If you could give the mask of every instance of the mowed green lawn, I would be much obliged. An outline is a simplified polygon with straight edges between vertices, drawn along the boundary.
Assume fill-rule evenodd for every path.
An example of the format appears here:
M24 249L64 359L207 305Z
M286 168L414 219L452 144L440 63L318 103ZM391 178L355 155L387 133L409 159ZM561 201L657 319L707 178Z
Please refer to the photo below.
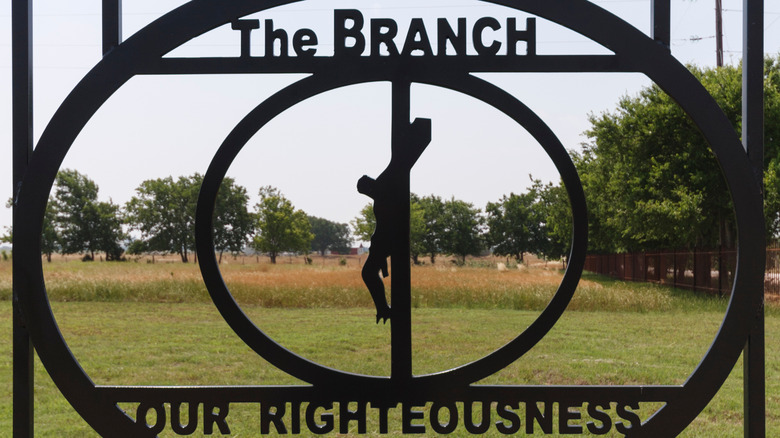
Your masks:
M694 370L717 332L726 301L691 297L661 287L627 284L588 276L593 294L603 289L604 296L653 294L666 297L663 306L649 309L624 305L566 312L547 337L514 364L482 383L500 384L680 384ZM64 335L77 358L96 383L115 385L191 385L300 384L258 357L235 336L210 302L188 302L84 301L79 302L56 302L52 305ZM320 363L352 372L387 375L390 368L389 325L374 325L374 312L370 307L330 308L270 308L248 303L243 307L256 324L289 349ZM509 341L537 317L539 309L477 308L452 305L445 307L422 306L413 310L414 373L421 374L443 370L478 358ZM63 399L38 362L36 366L36 437L87 437L96 435ZM739 364L716 398L682 436L691 437L742 437L742 370ZM767 436L780 436L780 346L776 340L780 329L780 317L775 307L770 307L767 319ZM0 436L11 436L11 344L2 342ZM259 436L258 406L233 404L228 418L232 437ZM0 318L4 339L11 339L11 302L2 300ZM642 419L650 416L658 406L644 405L639 412ZM399 416L391 416L390 435L401 429ZM368 434L376 434L378 426L369 421ZM588 418L569 422L584 426ZM501 436L493 427L486 436ZM465 436L462 426L452 436ZM162 436L175 436L168 427ZM200 426L193 436L203 436ZM134 405L126 407L134 415Z

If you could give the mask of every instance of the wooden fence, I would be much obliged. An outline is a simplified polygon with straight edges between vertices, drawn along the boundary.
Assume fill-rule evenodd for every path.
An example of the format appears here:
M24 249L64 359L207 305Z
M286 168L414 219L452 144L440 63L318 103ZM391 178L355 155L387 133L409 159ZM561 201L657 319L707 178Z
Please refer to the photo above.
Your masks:
M675 250L587 256L585 264L585 270L624 280L653 282L712 294L725 295L729 294L733 283L736 264L736 250L722 248L717 250ZM767 247L765 283L765 294L780 294L780 246Z

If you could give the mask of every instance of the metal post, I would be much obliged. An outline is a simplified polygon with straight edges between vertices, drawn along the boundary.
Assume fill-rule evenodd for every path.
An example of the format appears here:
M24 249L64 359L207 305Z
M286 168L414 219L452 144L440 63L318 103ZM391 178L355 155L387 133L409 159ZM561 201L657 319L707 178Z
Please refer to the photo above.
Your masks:
M652 0L651 5L651 22L652 36L654 40L668 49L670 48L670 23L671 19L670 10L670 0Z
M763 101L764 48L763 39L763 0L743 0L743 78L742 141L763 191L764 126ZM744 375L744 436L752 438L765 437L766 433L765 416L765 364L764 313L762 304L761 310L756 316L752 332L745 347L743 371ZM760 293L763 301L764 292L763 287L754 293Z
M397 382L409 381L412 377L412 342L411 319L411 278L409 252L410 244L409 206L410 188L409 173L397 180L397 193L401 198L397 200L398 217L404 219L395 224L398 228L397 238L393 245L393 250L391 258L392 292L391 349L392 358L391 375ZM393 81L392 86L392 142L393 154L402 154L401 150L405 145L400 141L409 130L410 120L410 96L411 82L402 79Z
M102 49L104 55L120 44L122 40L122 21L121 16L122 12L122 0L103 0L102 5Z
M715 0L716 31L716 67L723 67L723 41L722 18L722 0Z
M13 119L12 124L13 195L15 200L33 149L32 84L32 0L12 0L12 91ZM34 375L33 347L19 306L19 296L24 293L19 282L21 268L14 257L13 263L13 432L15 438L33 437L34 431L33 413ZM22 221L14 207L13 216L13 226ZM18 249L16 233L11 244Z

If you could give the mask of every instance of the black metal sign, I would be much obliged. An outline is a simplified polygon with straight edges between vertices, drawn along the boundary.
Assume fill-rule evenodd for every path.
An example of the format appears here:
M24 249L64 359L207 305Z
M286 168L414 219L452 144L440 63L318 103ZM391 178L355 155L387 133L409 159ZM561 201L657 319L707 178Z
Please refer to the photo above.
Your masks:
M15 199L14 244L14 297L39 356L57 386L82 417L102 436L141 437L172 431L177 434L231 434L230 406L240 403L259 403L258 420L263 433L345 432L353 424L364 434L371 418L380 433L394 432L387 419L391 412L401 412L401 433L450 433L461 424L473 435L493 431L506 434L541 432L567 434L621 434L636 437L676 436L701 412L726 379L748 341L762 309L764 238L760 181L736 131L701 85L669 52L669 1L653 1L654 23L652 38L589 2L581 0L488 0L562 25L608 48L613 54L552 56L536 54L537 19L438 19L436 28L427 28L422 19L411 19L406 35L398 35L399 24L391 18L366 19L359 9L333 9L333 55L323 56L318 33L308 28L284 29L269 20L246 19L249 15L293 2L284 0L197 0L183 5L121 42L118 0L104 2L104 58L84 77L56 112L18 176L25 175ZM306 73L306 77L279 91L248 113L227 136L213 158L205 176L198 201L196 238L202 276L214 303L231 328L254 351L279 369L307 383L300 386L132 387L95 385L72 355L52 315L43 278L39 244L44 210L56 173L75 138L101 105L131 78L140 75ZM582 271L587 243L586 202L577 172L561 142L536 114L507 92L473 74L483 72L635 72L644 73L678 102L703 132L721 166L735 205L739 242L739 262L731 301L719 332L700 364L682 386L491 386L476 384L522 357L553 328L575 292ZM378 81L392 84L392 157L382 173L357 180L357 190L373 200L378 224L362 276L377 309L376 322L391 323L391 376L357 375L317 364L282 347L246 317L222 279L214 251L212 217L218 188L231 164L248 140L270 120L303 100L340 87ZM564 181L574 213L571 260L556 294L536 320L507 344L472 363L431 375L413 375L411 345L411 279L409 257L409 173L431 139L432 119L410 119L410 87L412 83L431 84L466 94L493 106L524 127L548 153ZM235 31L240 57L178 58L167 54L198 36L228 23ZM29 49L29 1L15 1L15 50ZM19 323L15 365L21 375L30 353L23 351L25 326ZM265 56L252 56L252 32L264 32ZM644 401L663 405L644 422L636 411ZM393 308L386 302L384 292L390 257ZM20 126L15 136L16 151L31 143ZM15 397L24 402L24 382L15 380ZM118 403L137 403L135 415L124 413ZM18 115L31 106L20 96L15 105ZM482 413L483 422L472 421L475 408ZM16 436L25 436L22 417ZM156 412L154 423L147 423L147 413ZM585 427L571 422L590 418Z

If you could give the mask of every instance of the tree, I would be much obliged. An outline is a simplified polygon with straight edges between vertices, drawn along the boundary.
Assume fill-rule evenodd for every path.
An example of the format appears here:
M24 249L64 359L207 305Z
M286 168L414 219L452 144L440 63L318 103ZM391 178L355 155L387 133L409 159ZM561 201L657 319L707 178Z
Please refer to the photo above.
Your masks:
M591 243L596 251L627 251L684 246L732 245L733 241L733 223L730 200L715 159L699 131L676 103L658 87L654 85L644 89L635 97L625 97L620 100L617 111L590 117L591 129L586 133L592 140L575 160L582 177L595 223L591 224ZM694 68L693 72L713 94L734 124L738 124L740 83L733 66L715 70L701 70Z
M198 193L202 180L201 175L197 174L187 177L180 177L176 180L170 177L143 181L136 189L137 194L126 204L127 218L128 223L135 229L141 232L142 237L150 251L159 251L179 254L182 262L187 263L189 259L189 253L194 247L194 233L195 211Z
M84 213L86 220L92 223L95 232L94 249L105 253L106 261L114 261L121 260L123 249L120 242L126 237L122 230L122 220L120 215L119 206L108 202L98 202L87 205ZM94 253L90 256L94 259Z
M41 236L41 251L47 258L47 262L51 262L52 254L60 250L60 237L56 223L57 217L54 197L49 197L44 216L43 226ZM13 238L12 227L5 227L7 233L0 236L0 243L13 243ZM6 204L6 208L13 208L13 199L9 198Z
M46 255L47 262L51 262L52 254L61 250L60 242L61 238L56 225L57 216L55 200L50 196L45 212L41 237L41 252Z
M526 193L518 195L512 193L508 196L504 195L500 201L495 203L489 202L486 207L488 231L485 235L485 241L491 248L493 253L497 255L514 257L518 263L523 262L525 252L541 253L546 242L541 214L538 210L538 192L535 186Z
M440 221L443 207L441 199L432 195L421 198L412 192L410 199L410 256L415 264L419 264L419 257L423 255L430 255L433 264L436 256L440 251L440 243L442 228ZM350 222L355 234L361 241L369 241L376 228L376 222L372 204L368 204L361 209L361 213Z
M332 222L326 219L312 216L307 216L313 236L311 243L311 248L324 256L326 251L330 250L331 252L340 253L348 252L352 242L350 230L348 224Z
M275 187L266 186L259 189L260 202L255 205L257 219L256 226L257 233L254 238L252 246L258 251L267 253L274 265L278 254L285 251L299 252L308 251L313 237L310 224L305 213L301 210L296 210L290 201L285 198Z
M657 249L667 247L733 246L736 238L731 200L716 160L698 129L674 101L655 85L642 90L637 96L621 98L616 111L591 117L590 140L581 154L574 157L586 191L590 215L589 236L591 250L601 252ZM764 103L765 107L765 186L770 187L776 183L777 162L780 158L780 68L777 57L765 59ZM694 66L689 68L714 98L738 133L741 126L741 66L700 69ZM779 236L775 218L780 217L780 204L767 189L765 200L766 224L772 239Z
M359 215L353 219L350 223L354 231L354 235L361 241L370 241L373 234L376 228L376 219L374 215L372 203L369 203L362 208Z
M482 249L481 228L483 220L481 216L479 208L474 208L472 204L460 200L456 200L454 197L450 200L445 202L443 210L442 223L443 232L441 242L443 252L454 255L460 258L459 263L464 264L466 255L478 255Z
M94 247L90 241L94 240L93 225L87 217L89 205L97 202L98 188L94 181L74 170L64 169L57 174L55 182L55 209L57 213L57 223L60 230L62 250L65 254L79 253L83 251L94 252Z
M768 166L765 172L764 182L765 208L764 210L767 229L767 236L776 242L780 233L780 160L773 160Z
M764 175L765 215L768 238L776 243L780 238L780 55L774 59L769 58L765 59L765 74L764 95L765 103L764 132L765 148Z
M435 264L436 256L442 251L441 246L441 242L444 229L443 223L444 207L444 203L440 197L433 195L428 195L416 200L416 204L419 205L422 211L422 216L424 229L424 233L419 241L420 247L420 253L428 255L432 264ZM415 235L413 227L413 237Z
M224 251L228 251L235 256L242 251L249 241L250 236L254 233L254 218L248 211L248 205L249 197L245 188L236 184L232 178L226 177L222 182L217 196L214 214L214 245L219 254L219 263L221 263Z
M545 243L541 248L542 255L546 258L563 260L564 265L568 264L568 259L571 249L573 226L571 207L566 189L562 184L555 185L550 183L538 188L539 197L536 209L542 217L546 239Z
M110 202L97 202L98 188L94 181L74 170L65 169L59 172L56 177L55 200L53 207L56 212L56 222L59 229L60 242L63 253L69 254L82 252L89 253L89 259L94 260L94 252L99 251L106 252L106 260L117 260L121 255L121 247L118 243L124 238L119 217L119 207Z
M147 244L142 240L138 239L134 239L129 242L126 250L127 254L132 255L140 255L145 253L149 251Z
M412 199L410 203L410 255L414 264L416 265L420 264L419 257L425 253L426 248L424 243L425 238L429 231L426 227L423 206L419 203L419 199L412 193Z

